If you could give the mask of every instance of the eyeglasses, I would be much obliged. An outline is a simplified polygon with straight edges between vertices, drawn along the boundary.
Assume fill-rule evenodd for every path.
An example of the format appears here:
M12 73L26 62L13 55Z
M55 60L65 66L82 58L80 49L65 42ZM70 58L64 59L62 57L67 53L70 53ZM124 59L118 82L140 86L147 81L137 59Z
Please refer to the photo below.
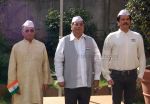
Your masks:
M85 24L81 23L74 23L75 26L83 26Z
M26 33L30 32L33 33L34 31L34 29L29 29L25 30Z

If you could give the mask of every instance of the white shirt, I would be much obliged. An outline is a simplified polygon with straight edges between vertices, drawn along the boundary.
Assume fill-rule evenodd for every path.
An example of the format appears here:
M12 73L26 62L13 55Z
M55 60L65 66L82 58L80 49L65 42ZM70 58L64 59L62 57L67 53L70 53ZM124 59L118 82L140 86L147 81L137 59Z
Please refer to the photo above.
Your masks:
M103 69L104 67L103 73L104 77L108 80L110 80L111 79L109 73L110 75L109 69L122 70L131 70L139 67L139 71L138 76L140 78L142 78L144 73L145 67L145 56L144 49L143 40L140 34L136 32L134 32L130 30L126 33L122 31L120 29L117 31L109 34L105 40L103 50Z
M87 70L86 66L85 51L85 42L84 37L85 37L84 33L80 38L81 39L77 39L73 34L72 32L70 35L70 41L74 41L75 48L79 57L78 58L77 69L77 73L78 77L77 84L78 86L76 87L82 87L87 86L87 76L86 72ZM63 72L63 68L64 54L63 54L65 42L63 37L59 42L59 43L56 50L55 57L55 69L58 82L64 82ZM95 76L94 79L96 80L100 80L100 76L101 72L100 67L101 69L101 55L96 43L94 39L93 38L94 48L95 48L94 59Z

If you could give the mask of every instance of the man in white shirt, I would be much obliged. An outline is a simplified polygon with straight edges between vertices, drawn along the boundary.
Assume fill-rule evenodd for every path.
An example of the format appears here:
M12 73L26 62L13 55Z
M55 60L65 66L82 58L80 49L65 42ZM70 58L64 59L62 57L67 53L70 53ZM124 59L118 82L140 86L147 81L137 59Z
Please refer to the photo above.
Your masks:
M78 101L78 104L89 104L91 93L91 88L93 84L95 88L98 87L100 78L101 71L100 69L101 59L101 55L96 43L94 39L84 34L84 23L83 19L79 16L75 16L72 20L71 27L72 33L64 37L60 40L56 50L55 57L55 69L58 82L58 84L62 87L64 87L65 95L65 104L77 104Z
M125 104L133 104L134 96L135 98L136 88L136 79L141 80L143 77L144 72L145 68L145 56L144 49L143 40L140 34L136 32L130 30L131 21L131 17L129 13L126 9L124 9L120 11L117 17L117 21L119 28L119 30L115 32L110 33L106 38L104 43L103 52L102 59L103 57L103 69L104 67L103 74L104 76L107 80L110 85L112 85L112 94L113 104L121 104L122 95L123 95ZM139 69L137 72L137 68L139 67Z

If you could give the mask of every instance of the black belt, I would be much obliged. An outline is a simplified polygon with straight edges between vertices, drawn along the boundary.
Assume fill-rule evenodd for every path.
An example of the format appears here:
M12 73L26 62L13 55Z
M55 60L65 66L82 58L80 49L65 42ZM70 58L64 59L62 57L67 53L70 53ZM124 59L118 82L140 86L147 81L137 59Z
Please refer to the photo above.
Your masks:
M137 69L127 70L120 70L110 69L111 73L113 74L114 73L115 74L128 75L132 73L138 72L137 71Z

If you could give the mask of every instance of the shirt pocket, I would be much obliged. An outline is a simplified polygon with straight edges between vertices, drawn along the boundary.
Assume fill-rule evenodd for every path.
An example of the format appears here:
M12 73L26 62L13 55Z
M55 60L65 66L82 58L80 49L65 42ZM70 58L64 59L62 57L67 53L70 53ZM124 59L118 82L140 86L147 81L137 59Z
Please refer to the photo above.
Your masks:
M130 39L129 44L130 51L131 50L136 50L137 48L137 40L135 39Z
M94 55L94 53L91 48L86 48L85 50L85 54L86 58L92 58Z
M91 49L90 48L86 48L85 51L85 55L90 55L91 53Z

